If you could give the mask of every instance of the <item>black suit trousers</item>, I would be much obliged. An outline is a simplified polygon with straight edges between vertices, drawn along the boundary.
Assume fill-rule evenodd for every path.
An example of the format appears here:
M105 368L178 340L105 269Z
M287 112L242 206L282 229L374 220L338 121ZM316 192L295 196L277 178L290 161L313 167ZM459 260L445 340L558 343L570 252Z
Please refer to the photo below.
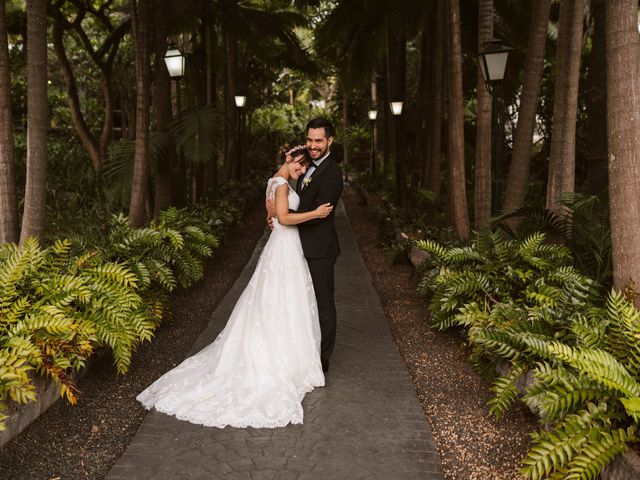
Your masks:
M307 260L313 284L318 305L319 319L321 334L321 360L324 365L328 364L329 359L334 349L336 336L336 310L334 296L334 269L336 257L329 257L327 258L307 258Z

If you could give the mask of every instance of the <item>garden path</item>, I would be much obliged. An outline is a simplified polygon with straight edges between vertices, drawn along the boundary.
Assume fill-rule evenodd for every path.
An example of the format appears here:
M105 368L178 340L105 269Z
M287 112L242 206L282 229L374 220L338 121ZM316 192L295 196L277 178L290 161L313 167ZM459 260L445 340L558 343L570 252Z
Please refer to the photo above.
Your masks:
M336 217L342 250L336 266L336 304L338 312L337 343L325 386L308 394L303 403L305 413L304 424L277 429L218 429L194 425L154 411L149 413L126 451L107 476L107 480L136 479L244 479L248 480L267 479L406 479L443 480L439 453L408 372L393 342L383 309L356 243L344 207L340 203ZM225 298L213 313L209 326L198 339L191 354L213 341L223 327L239 296L252 274L260 252L267 238L266 234L258 244L251 259Z

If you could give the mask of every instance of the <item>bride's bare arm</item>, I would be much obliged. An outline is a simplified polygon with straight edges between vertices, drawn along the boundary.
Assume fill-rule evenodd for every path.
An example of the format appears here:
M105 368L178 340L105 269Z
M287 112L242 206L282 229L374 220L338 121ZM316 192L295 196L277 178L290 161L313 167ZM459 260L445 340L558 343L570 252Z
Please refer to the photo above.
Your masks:
M334 208L328 203L321 205L312 211L303 213L293 213L289 212L288 200L289 186L284 184L276 188L275 195L275 208L278 221L281 225L294 225L305 222L312 219L321 218L326 218Z

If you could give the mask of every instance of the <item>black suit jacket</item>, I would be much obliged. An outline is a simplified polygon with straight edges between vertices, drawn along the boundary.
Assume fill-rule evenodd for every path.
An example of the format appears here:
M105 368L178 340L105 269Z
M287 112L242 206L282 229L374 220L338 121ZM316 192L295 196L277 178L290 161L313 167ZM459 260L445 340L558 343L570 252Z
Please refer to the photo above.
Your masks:
M341 253L335 225L335 209L343 191L343 182L342 171L335 161L333 161L330 154L311 175L311 182L302 190L302 180L299 181L296 190L300 197L300 203L297 212L308 212L327 202L334 206L334 210L325 219L314 219L297 225L298 226L302 247L306 258L325 258L336 257Z

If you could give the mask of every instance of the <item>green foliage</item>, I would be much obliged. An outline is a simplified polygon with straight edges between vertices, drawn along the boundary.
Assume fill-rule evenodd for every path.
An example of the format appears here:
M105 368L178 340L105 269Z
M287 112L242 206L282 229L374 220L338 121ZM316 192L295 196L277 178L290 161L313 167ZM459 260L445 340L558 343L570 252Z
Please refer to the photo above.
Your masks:
M494 397L489 403L490 412L501 418L518 397L540 416L545 428L532 436L532 447L523 462L523 474L528 478L593 479L618 454L626 450L628 444L639 441L636 433L640 419L640 313L629 299L612 290L604 303L597 283L574 268L571 252L563 246L546 243L544 234L536 232L523 239L503 239L498 233L484 232L467 247L446 247L430 240L416 241L418 246L432 255L419 288L431 296L429 308L433 325L441 329L455 326L465 330L470 346L473 364L508 362L508 372L495 380L493 386Z
M571 249L574 256L574 262L577 269L605 286L611 284L612 269L611 256L611 231L609 223L609 216L606 199L599 196L567 192L562 195L561 203L564 208L563 216L542 208L525 207L493 219L491 224L492 228L498 227L502 229L514 238L522 238L529 235L535 231L544 230L553 236L563 238L565 242ZM507 221L514 218L520 219L517 231L513 231Z
M59 240L43 250L35 240L29 240L20 247L14 244L0 245L0 430L6 417L1 410L7 399L22 403L35 400L36 392L31 380L34 374L46 375L61 385L61 394L75 404L77 390L69 373L83 367L88 359L97 349L106 347L111 350L118 373L128 371L136 347L143 341L151 340L155 330L168 312L168 293L178 286L187 288L202 277L204 270L204 259L211 256L218 246L218 237L241 217L246 202L253 198L247 185L228 186L227 200L214 207L199 206L190 212L171 208L161 213L160 218L145 228L133 229L123 215L114 215L106 231L90 229L69 240ZM246 198L233 201L239 194ZM255 183L255 178L244 182Z

